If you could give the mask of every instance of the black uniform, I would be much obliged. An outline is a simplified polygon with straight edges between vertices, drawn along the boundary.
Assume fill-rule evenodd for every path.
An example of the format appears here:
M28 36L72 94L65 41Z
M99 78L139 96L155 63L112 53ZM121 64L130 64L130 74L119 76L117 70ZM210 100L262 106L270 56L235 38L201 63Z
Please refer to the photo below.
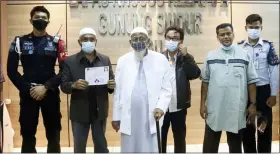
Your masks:
M23 139L22 144L22 152L36 152L35 145L36 147L36 140L35 136L38 123L39 109L41 109L48 142L48 147L47 152L53 152L55 153L60 152L60 140L61 122L60 103L59 90L58 88L61 82L61 73L55 74L55 64L58 57L60 68L60 73L62 70L62 62L66 56L65 45L61 39L58 43L53 43L53 37L47 34L45 36L37 37L32 33L20 37L20 43L21 55L16 50L16 38L12 43L9 52L7 67L7 73L9 78L19 91L20 99L20 115L19 120L21 128L21 134ZM37 101L32 98L30 94L30 90L33 83L46 85L47 91L45 96L41 101ZM19 59L21 62L23 70L23 76L18 71Z

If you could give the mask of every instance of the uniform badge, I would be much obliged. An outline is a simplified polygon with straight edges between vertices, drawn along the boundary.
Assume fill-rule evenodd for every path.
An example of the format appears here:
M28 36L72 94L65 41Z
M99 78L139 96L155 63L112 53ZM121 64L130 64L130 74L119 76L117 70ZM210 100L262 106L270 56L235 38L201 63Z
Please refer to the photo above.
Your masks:
M54 46L53 43L54 42L48 42L47 47L45 47L45 50L50 51L56 51Z
M33 50L29 50L28 54L29 52L29 54L33 54Z
M29 51L34 49L33 44L33 42L32 42L27 41L23 42L23 47L22 45L23 49L24 50Z
M52 42L48 42L48 47L53 47L53 43Z

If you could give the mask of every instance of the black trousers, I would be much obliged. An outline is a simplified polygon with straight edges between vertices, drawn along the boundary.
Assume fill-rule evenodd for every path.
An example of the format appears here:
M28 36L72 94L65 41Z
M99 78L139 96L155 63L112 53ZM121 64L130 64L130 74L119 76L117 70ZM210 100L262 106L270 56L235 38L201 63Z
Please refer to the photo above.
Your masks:
M219 145L222 132L220 131L217 132L213 131L206 123L205 132L203 146L203 153L218 153ZM237 134L229 132L226 132L227 136L227 141L229 148L229 152L232 153L242 153L242 148L241 137L240 133Z
M177 153L186 153L186 139L185 141L186 135L186 120L187 110L185 109L183 109L177 112L171 112L173 113L167 112L166 115L164 117L161 136L162 136L162 152L165 153L166 153L167 140L168 132L170 125L171 122L173 135L174 141L174 152Z
M44 124L46 132L46 137L48 141L47 152L50 153L60 153L60 139L61 123L60 102L52 97L46 97L41 101L36 101L30 98L30 99L21 100L20 107L20 115L19 119L21 130L22 141L22 145L21 152L24 153L36 153L36 137L35 137L37 129L39 114L39 110L41 109Z
M247 125L245 129L243 131L242 136L244 151L246 153L271 153L272 135L272 108L268 107L266 103L268 98L270 97L271 89L270 90L270 85L266 85L262 86L258 86L257 89L257 96L256 100L257 111L262 113L263 116L266 117L268 123L264 133L262 133L258 132L258 136L257 147L256 146L256 140L255 135L256 129L254 125Z

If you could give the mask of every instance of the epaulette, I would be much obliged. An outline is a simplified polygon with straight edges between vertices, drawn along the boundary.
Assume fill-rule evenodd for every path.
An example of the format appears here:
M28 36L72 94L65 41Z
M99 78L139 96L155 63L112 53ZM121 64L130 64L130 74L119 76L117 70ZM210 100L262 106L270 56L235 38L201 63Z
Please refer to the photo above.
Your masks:
M273 42L272 41L264 40L263 41L263 42L268 43L270 46L271 49L273 47L274 49L273 44Z
M263 40L263 42L269 43L273 43L272 42L267 40Z
M236 44L240 45L244 43L245 41L246 40L242 40L240 41Z
M15 36L15 38L22 38L28 35L18 35L20 36Z

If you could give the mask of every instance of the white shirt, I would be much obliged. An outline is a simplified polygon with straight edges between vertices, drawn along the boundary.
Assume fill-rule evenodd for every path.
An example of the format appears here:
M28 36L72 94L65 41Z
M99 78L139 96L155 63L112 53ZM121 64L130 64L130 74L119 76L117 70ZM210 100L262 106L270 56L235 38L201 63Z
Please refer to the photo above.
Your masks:
M177 103L178 105L177 98L177 93L176 78L176 68L177 52L174 56L174 60L175 59L174 63L172 63L170 57L169 52L168 54L170 65L170 74L171 80L172 90L172 94L171 101L169 105L169 112L176 112L181 110L182 109L177 109Z
M209 52L207 57L203 68L201 73L201 77L202 81L208 83L208 90L206 102L207 110L208 114L206 122L211 129L215 131L226 131L234 133L238 133L238 131L246 127L246 111L248 100L248 84L255 83L258 81L258 77L252 61L250 55L240 47L234 45L231 51L227 52L219 48L214 51Z
M271 88L271 96L276 96L278 91L279 85L279 73L278 64L276 65L269 65L268 60L268 56L269 54L273 54L278 58L275 52L275 50L272 43L267 41L260 38L257 44L253 46L251 46L248 40L244 40L239 43L240 46L244 48L244 50L248 52L253 59L256 70L257 73L259 77L259 81L257 82L257 86L261 86L265 85L270 84Z

